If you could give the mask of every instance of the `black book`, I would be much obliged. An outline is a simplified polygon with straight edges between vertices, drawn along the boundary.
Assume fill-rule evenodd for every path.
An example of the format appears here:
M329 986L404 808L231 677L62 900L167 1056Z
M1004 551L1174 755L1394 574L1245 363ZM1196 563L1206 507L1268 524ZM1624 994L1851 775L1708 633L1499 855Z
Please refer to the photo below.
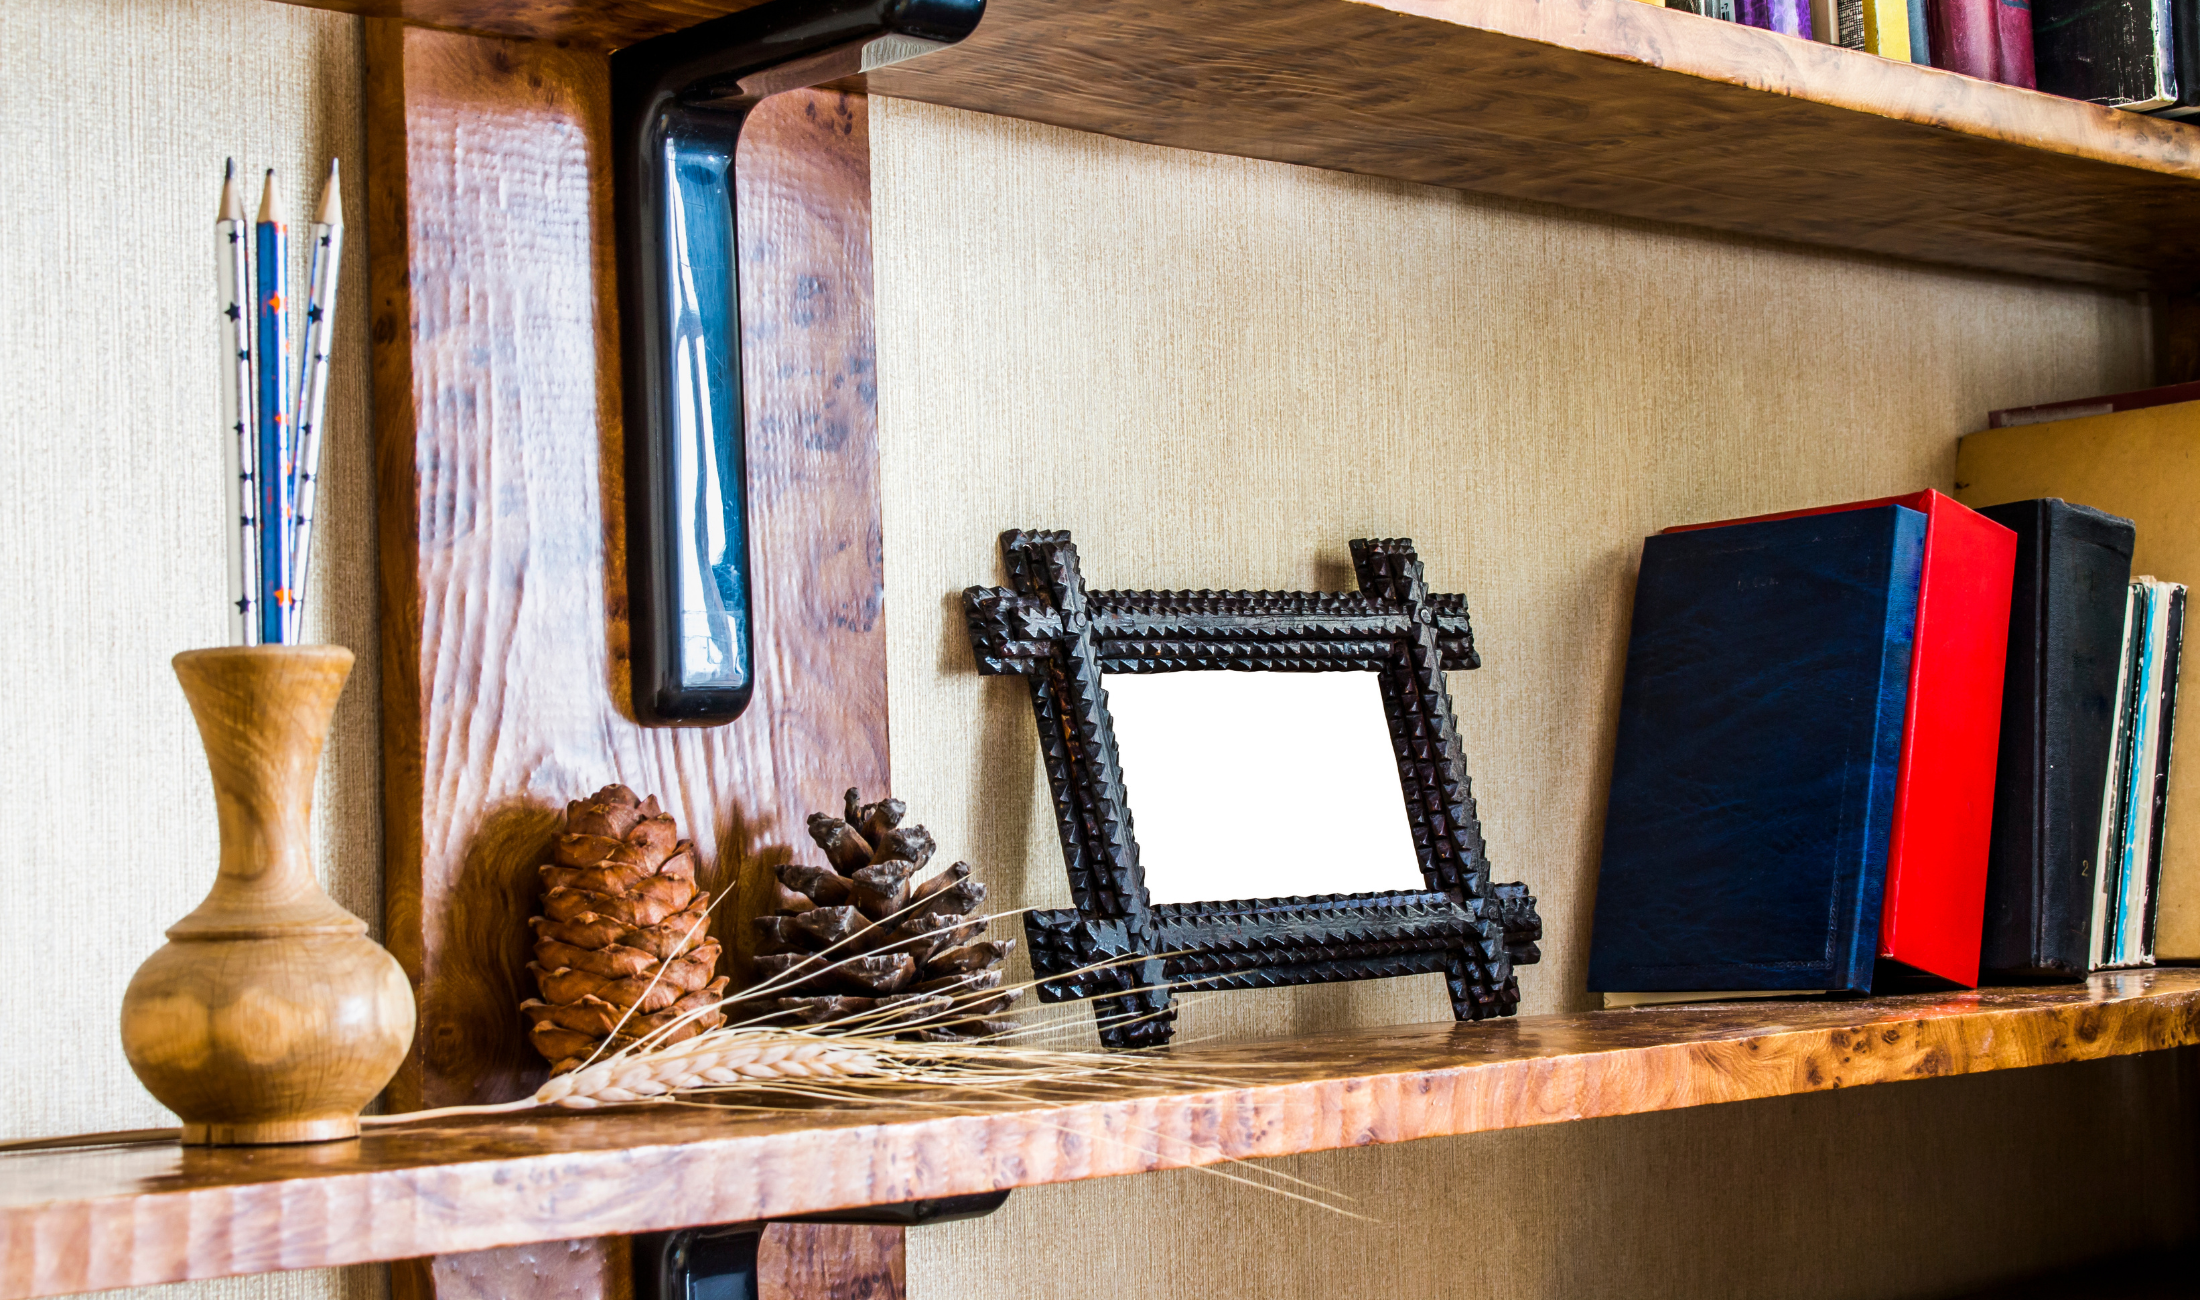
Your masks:
M2178 94L2173 104L2156 110L2158 116L2173 118L2200 117L2200 0L2171 0L2173 45Z
M2044 92L2130 110L2155 110L2176 104L2180 96L2174 46L2172 5L2179 0L2033 0L2032 14L2037 87Z
M2005 982L2083 978L2087 974L2104 792L2109 772L2135 527L2129 521L2054 498L1985 507L1979 512L2019 534L1988 870L1982 977Z

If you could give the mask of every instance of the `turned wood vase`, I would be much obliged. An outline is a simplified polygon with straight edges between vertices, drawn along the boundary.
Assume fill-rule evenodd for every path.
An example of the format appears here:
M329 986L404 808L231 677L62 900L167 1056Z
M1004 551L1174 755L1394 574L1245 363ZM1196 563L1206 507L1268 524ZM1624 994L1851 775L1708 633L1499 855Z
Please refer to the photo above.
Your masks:
M138 969L124 996L121 1037L130 1065L150 1092L180 1117L185 1144L218 1145L323 1141L357 1136L359 1112L394 1076L414 1032L415 1006L409 983L395 958L365 935L366 924L331 900L316 880L309 841L313 787L334 707L354 661L350 651L332 646L265 646L198 650L180 654L172 661L197 722L211 771L219 820L220 866L212 891L197 908L166 931L169 941Z

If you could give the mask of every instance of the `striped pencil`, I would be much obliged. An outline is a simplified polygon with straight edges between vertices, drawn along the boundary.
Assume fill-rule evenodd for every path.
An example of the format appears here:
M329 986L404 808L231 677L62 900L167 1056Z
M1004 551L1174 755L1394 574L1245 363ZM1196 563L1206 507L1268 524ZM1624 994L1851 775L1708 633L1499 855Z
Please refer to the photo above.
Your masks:
M251 343L248 226L236 186L234 159L226 167L217 227L217 286L223 312L220 333L224 350L222 391L226 470L223 513L232 521L225 529L229 539L232 642L243 646L258 643L260 628L254 615L258 594L257 490L255 485L256 439Z
M257 457L260 581L259 616L262 644L285 644L285 611L289 601L289 520L292 515L290 467L291 450L288 403L287 278L287 231L276 211L273 169L266 176L256 230L258 348Z
M295 642L300 634L303 604L310 576L310 558L329 373L329 356L338 288L344 230L338 164L333 160L313 233L312 262L297 405L298 445L294 468L295 515L291 531L291 599L285 611L286 639Z

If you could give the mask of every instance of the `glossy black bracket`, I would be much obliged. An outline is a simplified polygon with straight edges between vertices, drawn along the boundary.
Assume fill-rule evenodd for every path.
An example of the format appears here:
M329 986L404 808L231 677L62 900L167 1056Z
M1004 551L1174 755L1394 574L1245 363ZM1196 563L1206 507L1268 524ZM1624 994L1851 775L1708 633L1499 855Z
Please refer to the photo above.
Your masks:
M777 0L628 48L612 55L614 189L624 364L628 581L634 711L646 723L715 725L733 720L747 704L754 682L751 622L752 554L748 542L735 159L740 132L749 112L767 96L863 73L959 42L977 26L985 0Z

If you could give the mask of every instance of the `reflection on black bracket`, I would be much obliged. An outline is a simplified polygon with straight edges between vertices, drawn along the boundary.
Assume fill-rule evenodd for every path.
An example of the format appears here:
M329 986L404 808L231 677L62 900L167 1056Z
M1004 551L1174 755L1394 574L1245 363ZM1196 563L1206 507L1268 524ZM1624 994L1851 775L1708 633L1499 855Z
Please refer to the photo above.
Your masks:
M983 16L984 0L778 0L622 50L612 57L614 185L624 366L628 572L634 713L653 723L717 724L730 721L746 707L754 682L740 349L735 157L740 130L750 111L767 96L885 67L962 40Z

